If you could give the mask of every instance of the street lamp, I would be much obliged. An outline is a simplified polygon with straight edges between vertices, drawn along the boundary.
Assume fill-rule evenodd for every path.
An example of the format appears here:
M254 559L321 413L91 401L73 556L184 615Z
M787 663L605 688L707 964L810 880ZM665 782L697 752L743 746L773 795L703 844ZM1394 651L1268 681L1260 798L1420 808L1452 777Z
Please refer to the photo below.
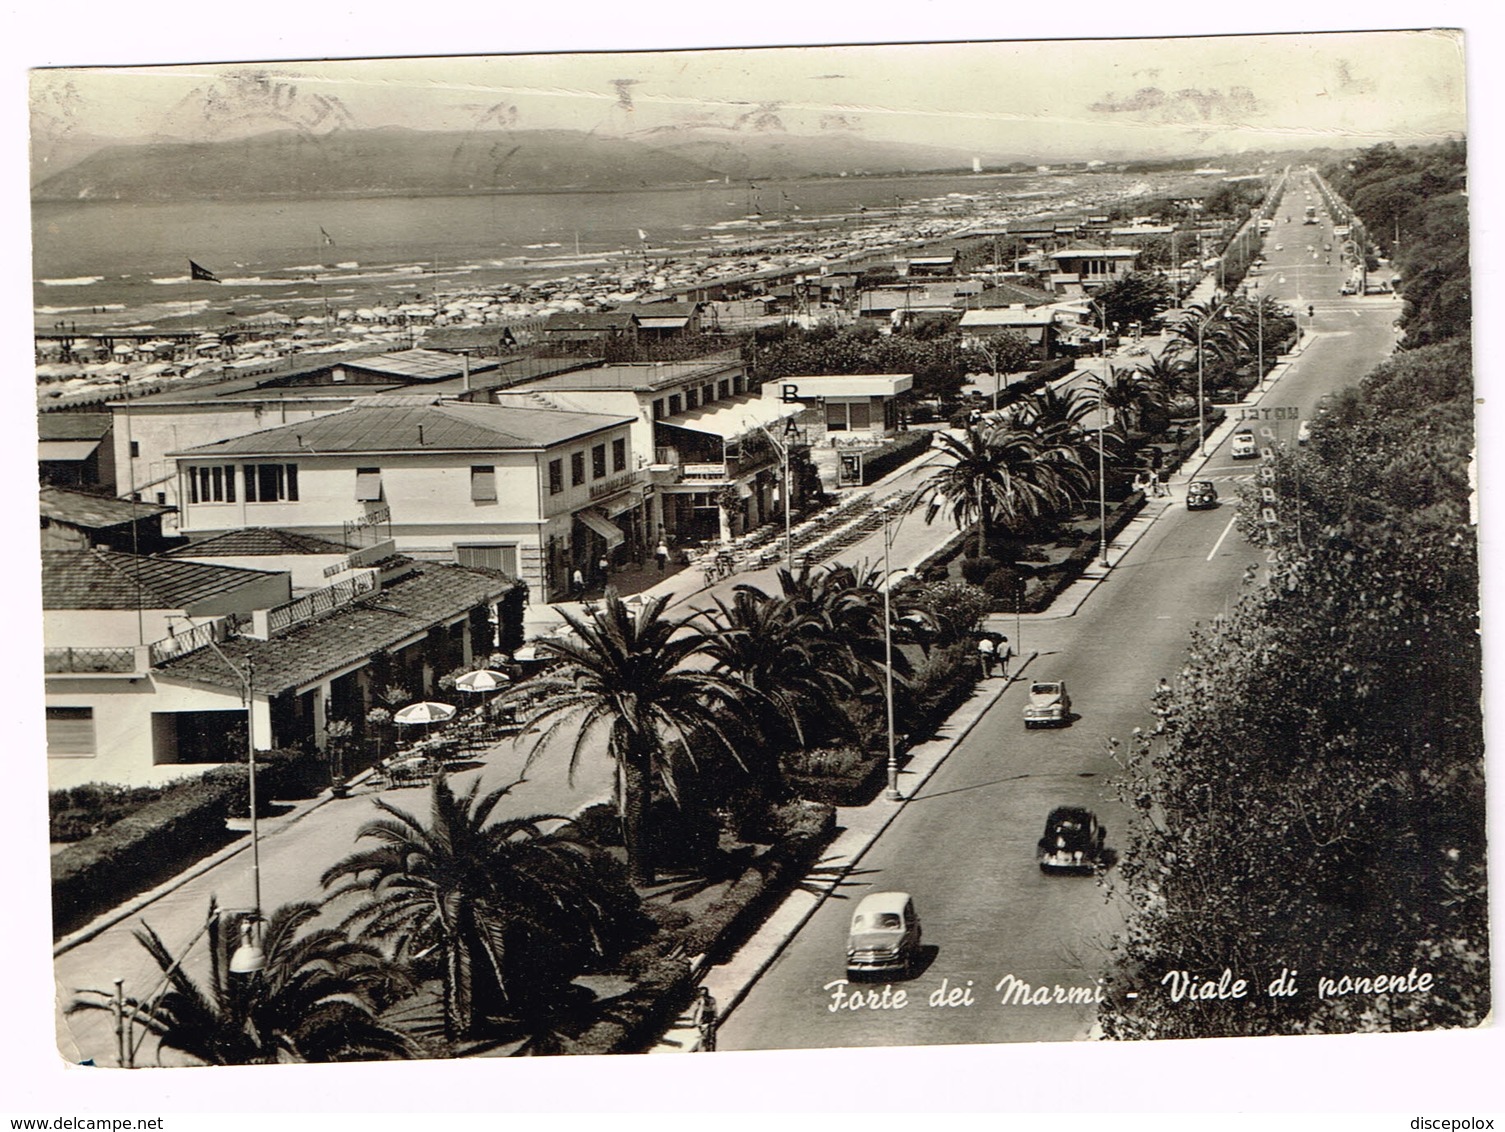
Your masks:
M251 835L253 908L251 917L242 923L241 941L230 959L230 972L239 975L251 975L265 969L265 957L261 938L262 910L259 855L259 825L257 795L257 769L254 736L253 662L247 659L243 670L231 661L215 639L213 623L207 625L206 641L223 664L234 673L241 685L242 697L246 707L246 731L248 770L248 797Z
M891 580L890 551L898 524L891 525L892 514L900 497L896 497L882 505L884 551L883 570L885 671L885 685L887 740L887 786L884 798L889 801L902 801L903 797L898 788L898 768L896 744L894 687L893 682Z
M785 549L786 569L792 574L794 570L792 551L792 520L791 511L792 507L790 453L788 442L781 443L775 439L767 427L759 423L758 427L780 458L783 472L783 507L785 526Z
M1098 311L1101 322L1100 358L1103 364L1104 373L1100 381L1100 390L1097 416L1098 424L1099 501L1100 505L1100 560L1103 567L1108 568L1106 528L1105 443L1104 427L1106 414L1108 410L1106 399L1112 375L1106 352L1107 325L1105 308L1099 302L1088 300L1092 307Z
M1203 457L1207 455L1206 442L1204 377L1204 335L1207 325L1217 317L1228 306L1225 299L1199 323L1197 331L1198 381L1198 410L1200 450Z

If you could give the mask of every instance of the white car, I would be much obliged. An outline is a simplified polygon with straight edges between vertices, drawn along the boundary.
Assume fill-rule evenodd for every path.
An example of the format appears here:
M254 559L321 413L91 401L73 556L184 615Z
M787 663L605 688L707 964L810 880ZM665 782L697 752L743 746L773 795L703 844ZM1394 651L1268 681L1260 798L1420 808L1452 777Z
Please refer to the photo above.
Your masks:
M1309 421L1303 419L1300 423L1297 434L1297 443L1300 445L1306 445L1310 438L1310 434Z
M1232 438L1230 456L1235 459L1252 458L1257 455L1257 447L1254 433L1250 430L1245 429L1234 433Z

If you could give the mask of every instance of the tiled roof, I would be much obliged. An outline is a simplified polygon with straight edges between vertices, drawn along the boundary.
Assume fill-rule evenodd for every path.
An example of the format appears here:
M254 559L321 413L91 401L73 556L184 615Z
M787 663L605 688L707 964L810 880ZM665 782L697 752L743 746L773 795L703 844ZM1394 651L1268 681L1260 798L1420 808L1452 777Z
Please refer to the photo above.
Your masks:
M249 659L256 691L275 694L301 686L371 656L470 609L506 594L519 583L501 572L434 562L416 562L410 575L389 584L373 596L267 641L235 636L223 642L221 648L238 667ZM237 679L212 650L204 648L169 660L157 670L164 675L230 688L240 687Z
M42 516L51 520L86 529L104 529L163 514L175 510L168 506L140 503L52 486L39 489L39 509Z
M345 363L347 367L396 377L412 381L429 381L444 380L462 375L465 370L465 360L451 353L431 349L415 348L362 358ZM495 362L472 360L469 367L472 373L495 367Z
M150 556L136 556L98 548L87 550L43 550L42 555L43 609L181 609L215 595L231 592L243 585L261 583L272 572Z
M544 328L546 332L553 332L579 330L598 330L627 329L635 319L634 313L627 311L607 312L557 313L549 316Z
M972 304L977 308L1015 305L1036 306L1043 305L1056 301L1056 296L1043 290L1008 282L1001 282L982 292Z
M633 420L624 416L448 401L436 404L384 406L358 405L336 413L194 448L173 455L199 457L410 452L485 451L544 448Z
M351 547L323 538L274 528L240 528L166 551L165 556L182 558L302 555L344 555L350 553Z
M88 440L100 440L110 429L114 420L110 413L60 412L38 413L38 437L39 441Z

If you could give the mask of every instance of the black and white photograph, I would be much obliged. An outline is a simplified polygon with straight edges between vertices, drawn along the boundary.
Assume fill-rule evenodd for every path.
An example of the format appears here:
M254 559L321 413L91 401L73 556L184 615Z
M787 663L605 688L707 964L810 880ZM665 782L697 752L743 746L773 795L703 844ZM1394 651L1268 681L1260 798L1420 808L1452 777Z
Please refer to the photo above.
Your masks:
M274 1093L307 1065L356 1112L397 1065L544 1059L582 1073L717 1074L745 1094L836 1063L860 1110L906 1050L964 1046L987 1073L1115 1079L1147 1051L1321 1061L1335 1042L1363 1040L1392 1066L1453 1049L1467 1063L1492 1026L1485 752L1485 665L1474 295L1471 225L1485 211L1469 136L1470 30L1413 26L1102 36L1086 24L1027 39L992 21L963 39L867 24L823 45L760 46L761 35L522 51L476 27L449 48L350 55L296 36L252 58L228 35L194 58L137 39L105 62L55 43L24 62L34 406L16 402L18 462L36 429L40 554L17 553L28 643L14 667L24 732L16 864L44 895L6 930L24 938L53 1018L17 1038L58 1066L209 1091L224 1067L283 1066L223 1079Z

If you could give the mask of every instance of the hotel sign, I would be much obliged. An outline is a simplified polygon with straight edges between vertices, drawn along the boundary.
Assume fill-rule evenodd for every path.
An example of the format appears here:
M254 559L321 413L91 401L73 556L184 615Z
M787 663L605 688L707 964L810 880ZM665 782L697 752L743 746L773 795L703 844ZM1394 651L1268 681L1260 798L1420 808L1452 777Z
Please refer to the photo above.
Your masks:
M589 489L589 498L594 501L616 494L629 488L635 484L637 479L636 473L630 472L591 485Z

